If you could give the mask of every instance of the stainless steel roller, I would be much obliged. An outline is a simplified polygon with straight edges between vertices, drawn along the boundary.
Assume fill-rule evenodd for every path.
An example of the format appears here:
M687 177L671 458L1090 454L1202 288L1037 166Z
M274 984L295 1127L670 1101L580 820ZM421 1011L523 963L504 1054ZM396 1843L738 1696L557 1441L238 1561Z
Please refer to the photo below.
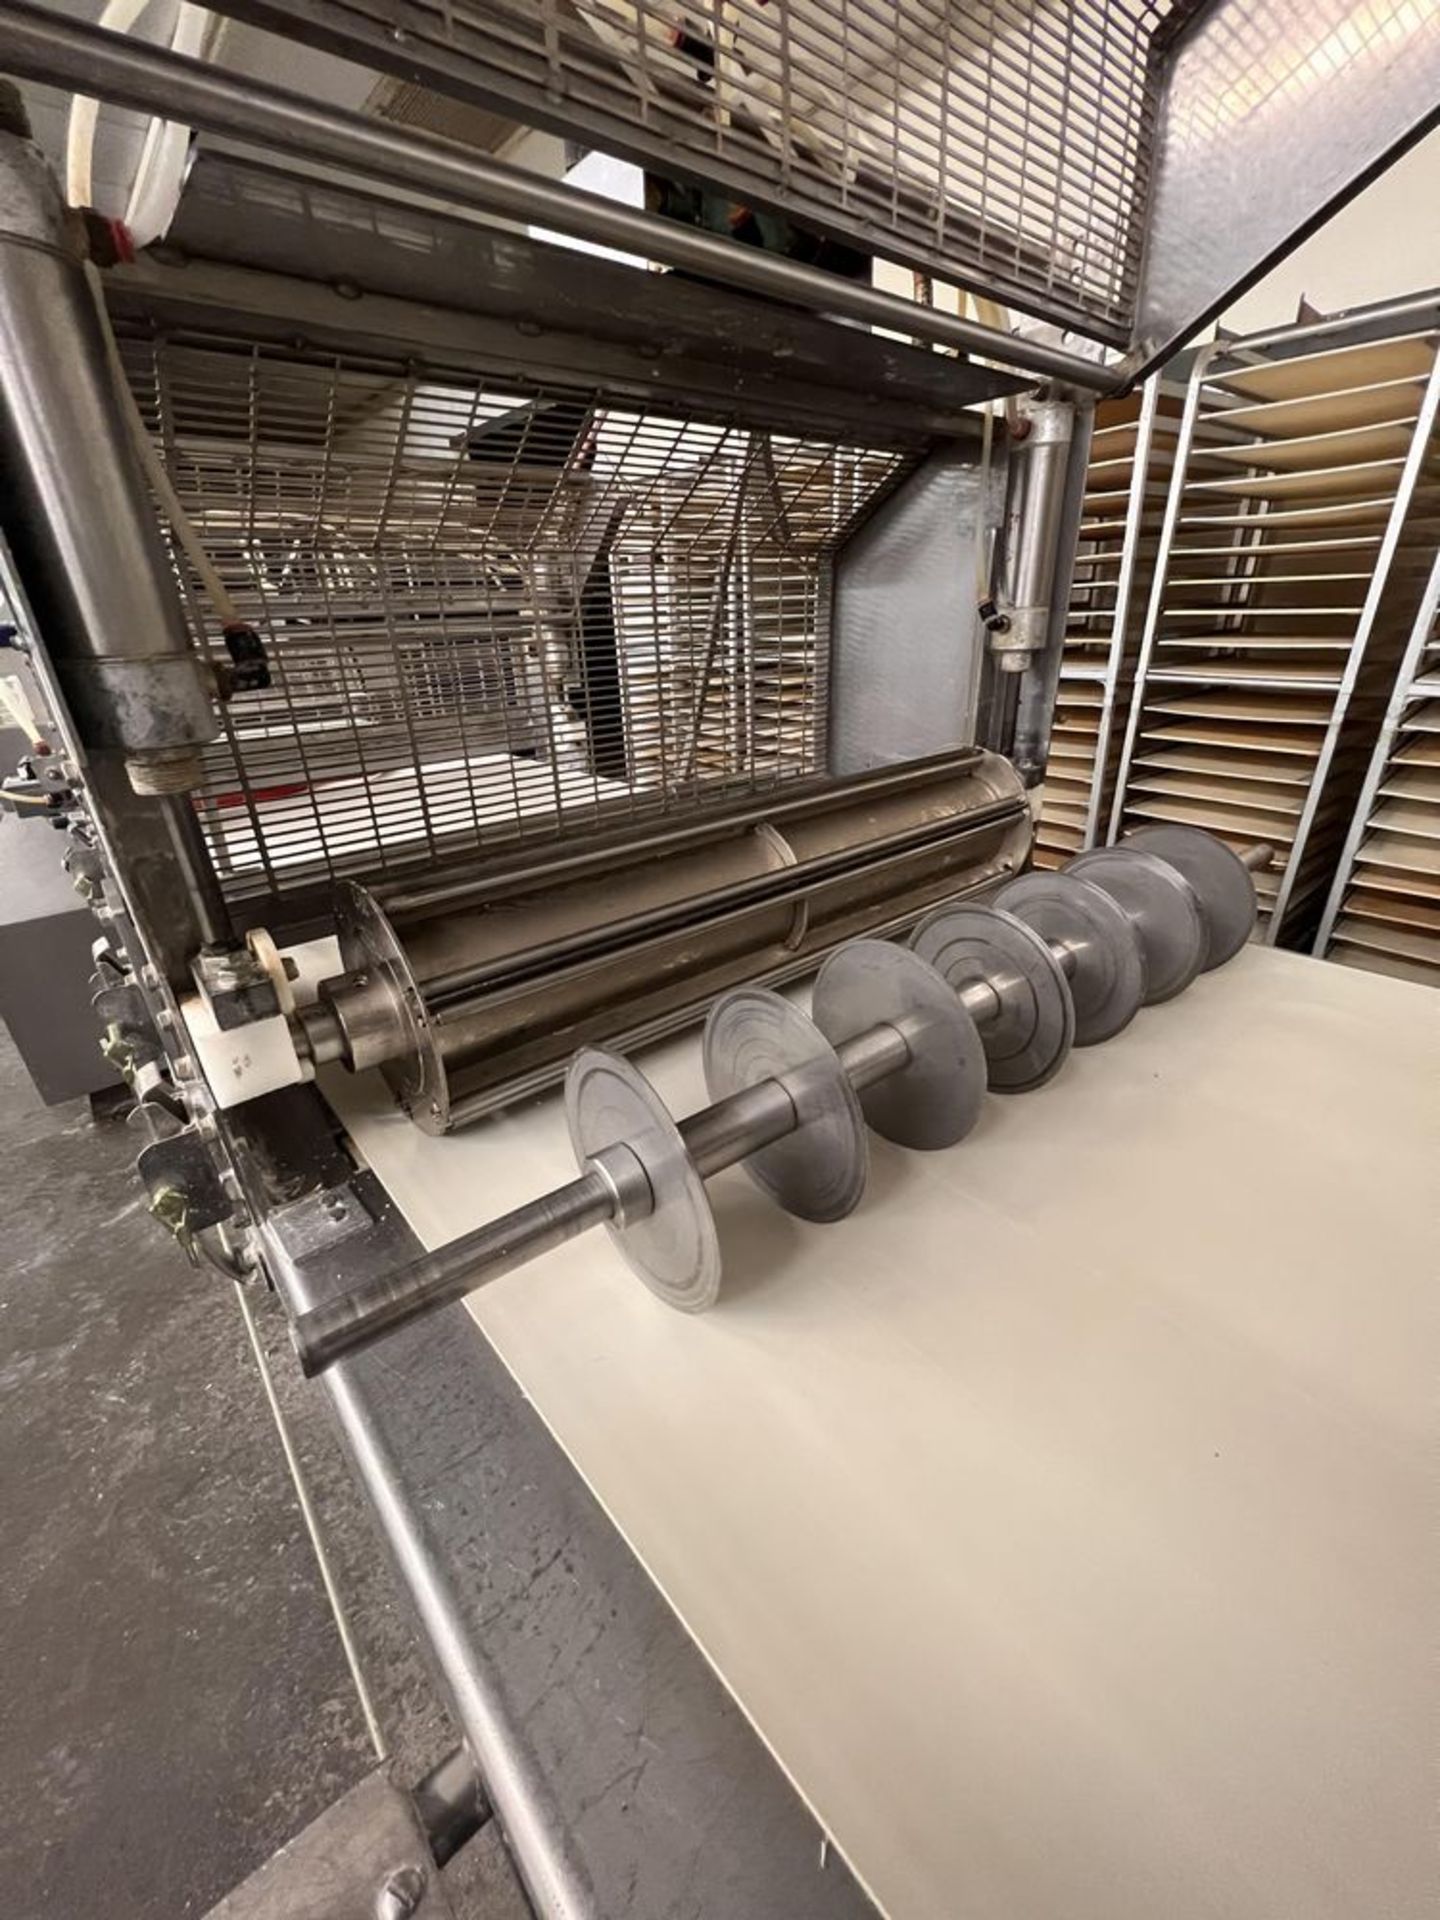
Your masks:
M569 1055L585 1044L631 1047L697 1020L715 994L743 983L772 985L812 969L826 952L860 934L901 932L938 902L1020 871L1031 837L1025 797L1008 761L972 749L941 757L633 833L593 841L537 864L533 856L372 891L354 885L342 889L337 914L343 973L321 984L319 1003L297 1016L297 1043L316 1064L336 1059L356 1071L376 1065L425 1131L445 1132L562 1078Z

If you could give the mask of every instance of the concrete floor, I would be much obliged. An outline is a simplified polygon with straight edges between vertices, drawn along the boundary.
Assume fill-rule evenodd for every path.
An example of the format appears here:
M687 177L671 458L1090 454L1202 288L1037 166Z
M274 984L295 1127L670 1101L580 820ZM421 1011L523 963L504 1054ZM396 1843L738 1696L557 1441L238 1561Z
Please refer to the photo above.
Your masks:
M149 1218L131 1166L138 1143L120 1121L93 1123L86 1103L45 1109L0 1031L0 1206L8 1255L0 1285L0 1510L5 1548L0 1617L5 1673L5 1738L0 1744L0 1877L8 1915L166 1917L203 1913L372 1765L371 1747L232 1292L209 1268L193 1269ZM331 1429L323 1395L298 1376L273 1299L257 1298L262 1325L385 1734L409 1779L455 1744ZM524 1912L497 1841L486 1831L446 1874L458 1912L505 1920Z

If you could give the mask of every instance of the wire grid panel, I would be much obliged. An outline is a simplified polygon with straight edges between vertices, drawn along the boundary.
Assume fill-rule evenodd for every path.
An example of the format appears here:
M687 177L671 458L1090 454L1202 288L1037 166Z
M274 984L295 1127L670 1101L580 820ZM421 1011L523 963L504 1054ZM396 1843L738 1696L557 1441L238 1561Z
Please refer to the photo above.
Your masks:
M908 455L741 430L642 408L603 406L588 392L503 388L463 375L273 349L209 336L149 334L122 342L129 379L179 495L240 611L265 638L274 685L233 700L197 797L217 866L232 897L285 892L323 879L380 874L514 840L547 838L776 786L823 770L826 708L825 561L843 532L906 467ZM217 621L187 568L177 564L197 637L215 651Z
M1164 70L1153 43L1182 0L848 0L315 0L307 16L346 35L355 52L373 44L385 66L403 46L406 67L436 87L468 91L665 171L668 166L912 264L991 289L1052 319L1125 345L1134 315L1154 124Z

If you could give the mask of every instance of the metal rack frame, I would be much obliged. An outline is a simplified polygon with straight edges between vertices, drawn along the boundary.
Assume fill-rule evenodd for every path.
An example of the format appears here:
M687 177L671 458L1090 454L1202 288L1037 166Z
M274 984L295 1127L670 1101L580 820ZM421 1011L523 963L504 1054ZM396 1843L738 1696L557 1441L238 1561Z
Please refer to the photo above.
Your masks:
M1156 508L1154 489L1167 478L1174 452L1173 440L1159 461L1156 431L1162 395L1169 390L1153 375L1141 389L1140 411L1133 424L1135 440L1120 538L1111 550L1119 553L1113 588L1095 574L1105 544L1098 534L1089 541L1097 553L1088 555L1085 522L1081 521L1073 574L1089 573L1089 578L1072 580L1069 620L1084 622L1108 615L1108 639L1103 665L1062 658L1056 697L1056 716L1066 712L1066 687L1082 684L1101 687L1101 703L1079 841L1071 851L1086 850L1100 841L1108 823L1113 790L1116 731L1128 715L1135 665L1135 636L1140 600L1155 559L1153 548L1163 507ZM1099 402L1090 454L1102 457L1105 434L1130 430L1131 423L1122 419L1107 427L1103 414L1111 402ZM1057 761L1053 730L1045 799L1037 823L1037 847L1045 852L1044 830L1053 777L1065 771ZM1113 602L1092 614L1090 596L1110 593ZM1075 644L1091 644L1097 636L1083 630L1072 638ZM1063 733L1064 721L1058 717L1054 727ZM1068 633L1063 646L1073 644Z
M1314 954L1324 957L1332 951L1336 925L1355 876L1356 858L1370 828L1375 805L1407 716L1416 700L1440 700L1440 671L1436 671L1440 636L1440 553L1437 553L1403 658L1401 662L1341 854L1314 944Z
M1096 746L1095 775L1087 808L1084 846L1094 845L1099 832L1107 782L1105 778L1132 621L1132 608L1143 558L1141 548L1147 492L1151 483L1151 458L1162 387L1158 376L1153 376L1144 387L1129 498L1127 503L1120 574L1117 581L1115 614L1103 676L1103 704Z
M1127 819L1132 772L1151 697L1165 683L1200 687L1224 681L1223 669L1206 672L1203 660L1192 668L1160 667L1156 652L1164 637L1165 605L1177 532L1185 515L1186 490L1195 480L1195 463L1206 456L1205 442L1197 439L1209 383L1229 371L1407 334L1429 332L1440 342L1440 297L1428 295L1381 305L1314 324L1214 343L1199 354L1190 382L1135 679L1134 691L1109 826L1110 840L1119 839ZM1311 682L1308 689L1331 695L1314 769L1268 917L1264 938L1273 945L1282 937L1311 835L1327 795L1327 783L1390 586L1392 568L1425 470L1440 409L1440 352L1433 352L1408 446L1387 511L1375 561L1338 682ZM1252 553L1229 562L1226 580L1217 583L1216 622L1244 617L1254 561L1262 552L1266 503L1259 500ZM1253 675L1248 682L1259 693L1307 691L1307 682L1294 678L1268 680ZM1223 421L1223 411L1206 416L1207 427ZM1242 645L1245 637L1236 629L1233 644Z

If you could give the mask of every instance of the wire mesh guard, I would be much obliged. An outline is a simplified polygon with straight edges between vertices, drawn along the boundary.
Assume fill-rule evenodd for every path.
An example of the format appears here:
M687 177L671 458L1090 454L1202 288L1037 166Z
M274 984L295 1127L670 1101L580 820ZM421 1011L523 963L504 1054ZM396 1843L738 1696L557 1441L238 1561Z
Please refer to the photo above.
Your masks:
M1135 306L1153 124L1162 74L1152 47L1176 0L703 0L405 0L323 0L319 12L365 37L391 30L414 59L450 81L609 148L728 186L739 198L782 209L920 267L979 281L1050 318L1124 345Z
M719 800L824 770L827 557L847 528L908 464L907 454L746 431L644 409L600 405L593 394L517 387L189 335L125 340L126 371L179 495L242 613L265 637L274 685L231 703L198 800L217 866L231 896L286 892L321 879L383 873L519 838L545 839L590 825ZM180 568L195 631L216 646L215 614Z

